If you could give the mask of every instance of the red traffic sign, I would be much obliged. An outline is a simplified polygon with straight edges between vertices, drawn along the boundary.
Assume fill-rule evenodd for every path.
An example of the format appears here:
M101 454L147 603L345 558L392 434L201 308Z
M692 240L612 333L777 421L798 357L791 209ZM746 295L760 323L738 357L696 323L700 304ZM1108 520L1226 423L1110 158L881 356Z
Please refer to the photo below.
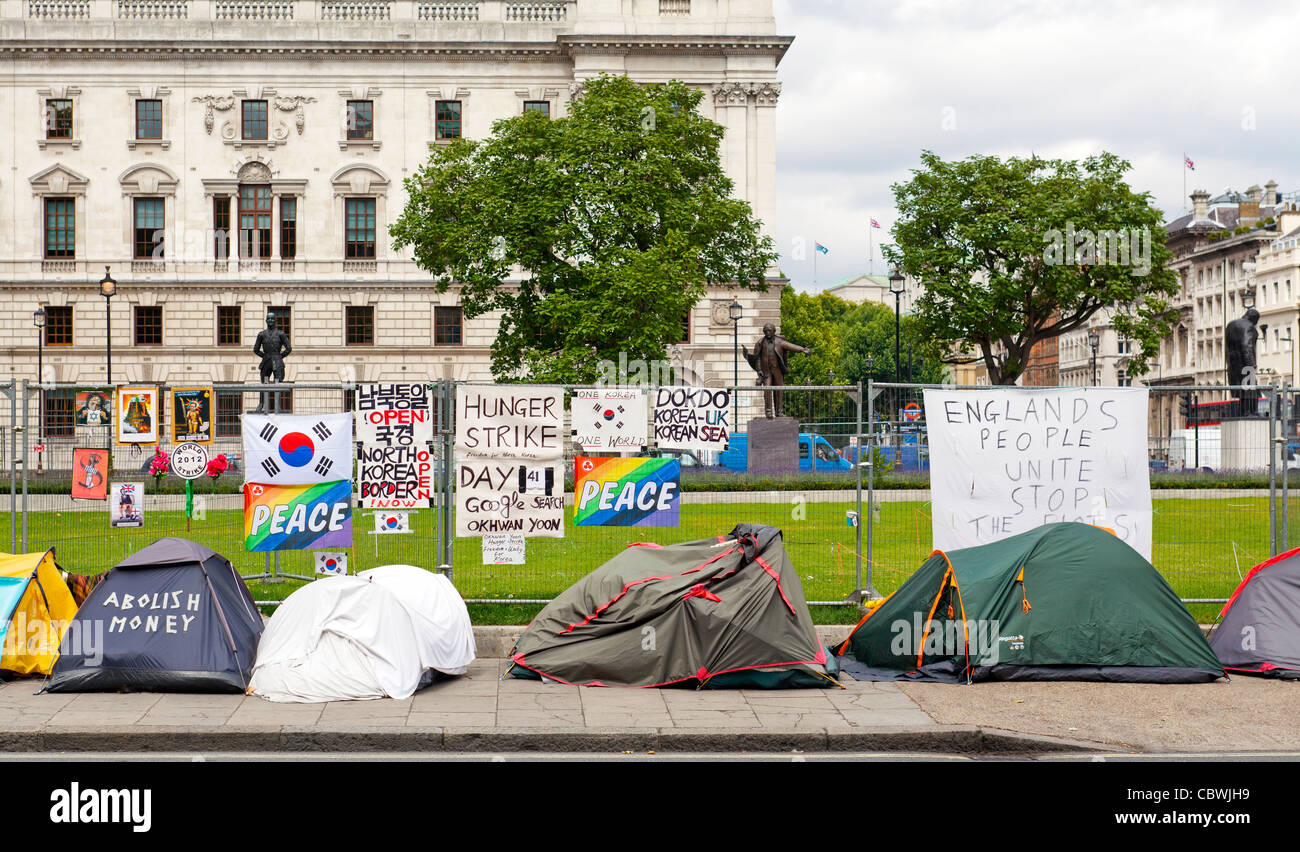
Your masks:
M903 414L906 420L911 421L915 421L920 418L922 411L921 405L916 402L909 402L904 408Z

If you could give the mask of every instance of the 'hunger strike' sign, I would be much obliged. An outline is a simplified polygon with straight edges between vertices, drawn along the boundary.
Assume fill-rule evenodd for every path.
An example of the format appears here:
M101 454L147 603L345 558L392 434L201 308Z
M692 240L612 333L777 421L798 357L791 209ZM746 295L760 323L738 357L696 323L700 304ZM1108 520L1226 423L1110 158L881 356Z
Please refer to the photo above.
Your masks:
M457 391L455 450L461 457L481 459L500 458L543 460L562 459L564 446L563 422L565 413L562 388L516 385L484 386L464 385Z
M924 402L930 447L933 545L938 550L958 549L999 540L1047 523L1076 521L1109 528L1150 561L1152 513L1147 455L1148 390L1127 388L999 388L973 391L924 390Z

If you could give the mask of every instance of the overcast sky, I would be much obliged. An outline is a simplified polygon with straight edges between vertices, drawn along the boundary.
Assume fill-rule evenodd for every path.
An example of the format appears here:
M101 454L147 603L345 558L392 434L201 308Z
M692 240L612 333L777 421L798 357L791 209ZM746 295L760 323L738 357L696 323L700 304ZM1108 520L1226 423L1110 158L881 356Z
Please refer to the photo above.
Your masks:
M890 184L906 180L926 148L949 160L979 154L1080 158L1105 149L1131 162L1130 186L1150 193L1168 221L1183 212L1183 151L1196 163L1186 189L1205 188L1213 194L1276 180L1282 193L1300 189L1300 112L1288 44L1300 31L1300 3L1227 3L1204 0L982 0L774 0L779 33L796 37L778 70L784 86L778 107L777 215L774 228L783 270L801 290L820 289L867 270L869 220L876 217L874 272L885 272L880 251L895 217ZM813 288L813 242L820 242L831 251L817 259L817 288Z

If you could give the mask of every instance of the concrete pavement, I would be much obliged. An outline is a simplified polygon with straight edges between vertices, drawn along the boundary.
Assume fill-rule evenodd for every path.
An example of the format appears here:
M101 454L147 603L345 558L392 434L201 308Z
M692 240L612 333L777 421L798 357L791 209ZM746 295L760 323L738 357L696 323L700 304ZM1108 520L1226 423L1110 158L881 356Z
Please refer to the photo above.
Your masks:
M39 680L19 680L0 686L0 751L389 751L703 752L744 751L940 752L961 754L1062 752L1099 748L1095 743L984 730L974 725L941 725L895 684L865 683L844 676L841 689L764 690L620 689L582 688L500 677L507 664L502 658L476 660L467 676L439 682L407 699L309 704L276 704L251 696L136 693L38 694Z

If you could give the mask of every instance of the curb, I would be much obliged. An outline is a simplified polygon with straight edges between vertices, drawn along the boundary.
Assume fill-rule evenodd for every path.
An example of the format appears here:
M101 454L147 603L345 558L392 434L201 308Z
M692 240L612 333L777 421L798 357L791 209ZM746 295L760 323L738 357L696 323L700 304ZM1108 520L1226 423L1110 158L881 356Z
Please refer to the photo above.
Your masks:
M1036 736L970 726L844 730L780 730L607 728L467 728L344 726L328 729L297 726L178 728L162 726L134 726L127 730L35 727L0 732L0 753L119 751L163 753L176 752L402 752L481 753L504 752L595 753L627 752L706 753L729 752L879 752L1011 756L1122 751L1101 743Z

